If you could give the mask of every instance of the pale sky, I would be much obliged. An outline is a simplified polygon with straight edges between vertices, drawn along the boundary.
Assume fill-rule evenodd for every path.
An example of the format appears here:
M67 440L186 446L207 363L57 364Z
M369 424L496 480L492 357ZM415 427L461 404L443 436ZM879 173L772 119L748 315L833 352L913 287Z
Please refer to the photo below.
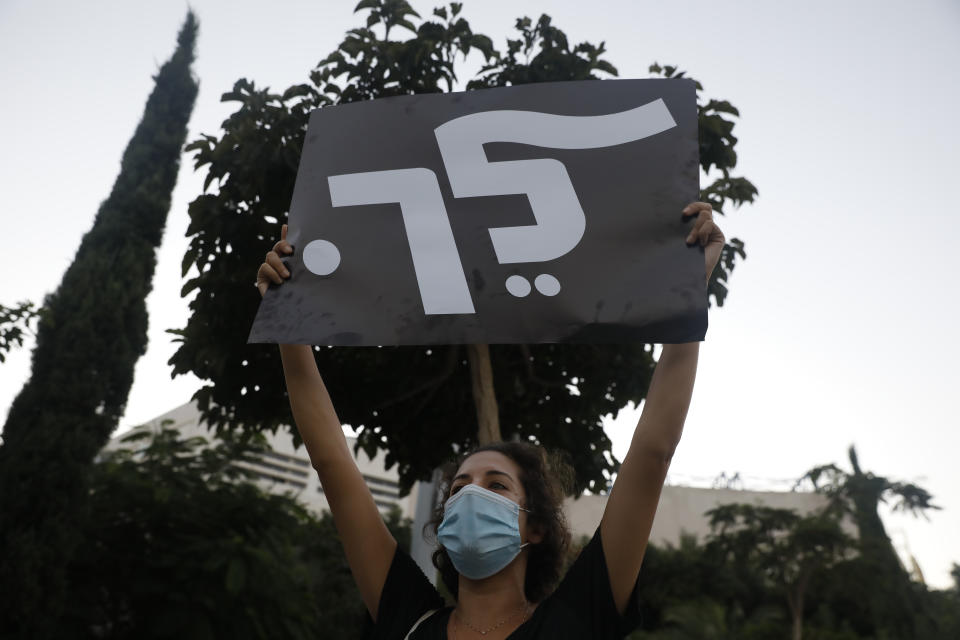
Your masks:
M607 56L624 78L647 77L649 63L677 64L703 83L705 98L727 99L741 110L738 172L760 188L758 201L722 220L726 234L745 239L749 259L736 269L727 306L713 310L687 429L672 468L670 482L707 484L721 472L742 474L748 488L785 488L811 466L834 461L846 467L846 448L855 443L864 469L927 487L943 510L925 520L884 514L895 544L914 553L930 585L948 587L950 562L960 562L960 424L954 406L958 381L956 227L951 185L960 139L956 117L960 96L960 4L949 0L905 2L850 1L708 2L466 0L463 12L475 30L492 36L502 50L517 17L548 12L573 41L607 42ZM188 5L176 2L0 0L0 203L0 303L38 301L54 290L115 179L123 150L139 120L157 67L170 56ZM195 72L201 84L188 139L219 132L219 124L234 108L218 101L240 76L279 90L302 81L361 19L351 13L356 0L301 1L195 0L192 4L201 23ZM186 376L171 381L167 361L175 349L164 329L185 326L188 305L179 298L179 263L186 247L187 203L200 193L202 178L185 156L150 298L150 347L138 367L122 429L141 423L187 401L199 382ZM0 366L0 416L29 376L29 349L22 349ZM607 425L619 456L625 452L635 417L632 411ZM424 17L440 2L412 2ZM470 59L462 79L480 62Z

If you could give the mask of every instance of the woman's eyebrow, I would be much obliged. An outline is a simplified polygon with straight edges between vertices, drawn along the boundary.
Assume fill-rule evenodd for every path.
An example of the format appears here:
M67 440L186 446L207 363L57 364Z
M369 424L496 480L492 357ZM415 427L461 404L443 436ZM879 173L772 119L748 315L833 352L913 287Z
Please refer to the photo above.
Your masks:
M501 475L506 477L515 482L515 479L508 473L503 471L497 470L489 470L485 472L485 476L497 475ZM466 473L463 473L456 476L453 480L455 482L459 480L470 480L470 475Z

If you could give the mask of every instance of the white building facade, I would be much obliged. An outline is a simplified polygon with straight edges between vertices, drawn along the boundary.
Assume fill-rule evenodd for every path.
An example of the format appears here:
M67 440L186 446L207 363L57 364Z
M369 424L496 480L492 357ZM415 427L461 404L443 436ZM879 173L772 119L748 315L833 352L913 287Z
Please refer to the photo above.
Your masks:
M290 494L316 514L328 510L328 504L319 481L304 447L294 448L290 432L282 427L276 434L264 432L270 450L258 456L253 464L237 463L253 473L255 483L266 491L281 494ZM411 491L407 497L399 496L399 478L395 467L389 470L385 469L383 452L370 460L362 451L354 457L380 511L385 514L396 506L404 517L413 518L415 512L417 491ZM200 436L212 442L216 437L216 433L200 423L200 413L192 401L151 420L137 429L159 430L163 425L179 430L185 437ZM120 440L130 432L112 438L107 447L112 449L121 446ZM347 437L352 452L355 439Z
M693 535L702 542L710 532L707 511L723 504L742 503L792 509L804 515L825 506L825 498L817 494L802 492L767 492L727 489L712 489L667 485L663 489L651 535L651 542L658 545L677 545L684 534ZM328 503L304 447L294 448L289 430L281 429L275 434L265 433L270 449L259 456L253 464L237 463L253 472L257 484L267 492L290 494L318 515L328 509ZM415 484L407 497L399 496L399 480L396 468L385 469L383 451L370 460L361 450L354 458L378 507L384 515L396 506L404 517L425 522L432 510L430 485ZM566 501L566 512L574 537L592 536L601 519L607 499L606 495L586 495ZM139 428L158 429L164 424L180 430L186 437L200 436L212 440L217 436L201 424L199 412L193 403L188 403L159 416ZM413 549L415 560L429 562L428 549ZM107 447L116 448L123 435L113 438ZM355 439L347 437L352 452ZM848 532L855 533L852 524L847 524ZM422 503L418 513L418 498Z

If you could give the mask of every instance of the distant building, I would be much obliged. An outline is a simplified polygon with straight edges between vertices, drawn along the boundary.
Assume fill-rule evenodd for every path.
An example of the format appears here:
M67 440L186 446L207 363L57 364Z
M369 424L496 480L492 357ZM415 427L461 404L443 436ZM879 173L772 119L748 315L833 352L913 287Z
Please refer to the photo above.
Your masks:
M804 492L781 492L702 488L668 485L663 487L651 533L650 542L659 546L668 544L676 546L684 535L693 535L702 543L710 532L709 520L704 514L715 507L732 503L742 503L776 508L793 509L803 516L826 506L826 498L819 494ZM607 495L586 495L575 500L569 499L566 504L566 513L575 538L584 535L592 536L601 519L606 503ZM853 533L852 524L847 528L849 533Z
M253 472L256 484L267 491L280 494L291 494L317 514L328 510L328 504L316 473L313 469L304 446L293 448L291 433L281 428L276 434L264 432L270 450L258 456L258 460L252 464L237 463ZM398 477L395 467L389 470L384 469L384 455L381 451L372 461L362 452L354 458L381 513L387 513L394 507L399 508L404 517L414 518L417 491L411 491L407 497L400 497ZM216 433L200 423L200 413L192 401L151 420L137 429L159 429L164 423L179 430L187 437L201 436L213 441ZM130 432L112 438L107 448L116 448L121 445L120 440ZM355 439L347 437L352 452Z
M710 530L705 512L717 506L734 502L793 509L804 515L825 506L825 498L817 494L801 492L781 492L699 488L668 485L664 487L651 534L651 542L659 545L678 544L683 534L692 534L702 542ZM255 481L266 491L293 495L318 515L329 508L316 474L303 447L295 449L289 433L281 428L277 434L265 433L271 450L261 455L256 463L243 466L255 473ZM396 467L389 470L384 468L384 453L380 452L371 460L361 452L354 458L381 512L386 513L396 505L404 516L413 519L417 516L417 500L430 500L430 489L417 483L407 497L400 497ZM567 517L575 538L592 535L599 524L608 498L604 495L585 495L576 500L569 499L566 504ZM186 437L201 436L211 439L215 436L199 423L200 414L193 403L188 403L157 417L141 427L157 429L165 422L182 431ZM431 511L425 501L419 515L423 518ZM112 439L108 447L116 447L122 435ZM355 439L347 437L352 452ZM847 532L856 533L849 523Z

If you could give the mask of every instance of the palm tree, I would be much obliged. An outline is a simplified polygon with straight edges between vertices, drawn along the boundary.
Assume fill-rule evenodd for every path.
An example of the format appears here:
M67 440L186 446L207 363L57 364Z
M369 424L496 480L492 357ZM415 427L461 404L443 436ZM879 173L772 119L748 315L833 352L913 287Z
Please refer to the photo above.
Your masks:
M797 485L812 485L813 490L829 498L829 508L839 515L849 514L857 525L859 533L858 547L861 585L869 614L878 630L883 629L897 637L913 637L915 613L919 608L915 591L911 586L909 576L898 558L878 512L879 503L892 504L893 511L901 511L925 517L928 510L941 508L932 503L933 497L923 488L911 483L892 480L861 469L855 447L849 447L849 459L852 472L845 471L833 463L812 468L798 481Z

